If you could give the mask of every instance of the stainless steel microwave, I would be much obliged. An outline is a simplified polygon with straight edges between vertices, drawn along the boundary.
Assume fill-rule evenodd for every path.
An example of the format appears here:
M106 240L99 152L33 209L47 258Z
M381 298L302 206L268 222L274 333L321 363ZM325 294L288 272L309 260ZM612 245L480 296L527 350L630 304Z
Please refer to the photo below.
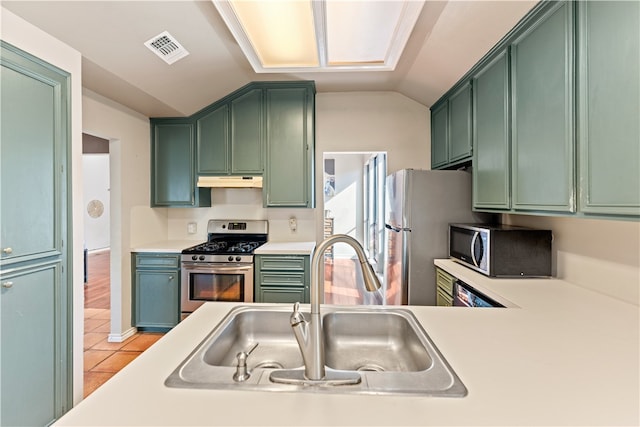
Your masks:
M497 224L492 225L480 224L449 224L449 257L454 260L485 275L493 277L540 277L551 276L552 250L552 230L543 230Z

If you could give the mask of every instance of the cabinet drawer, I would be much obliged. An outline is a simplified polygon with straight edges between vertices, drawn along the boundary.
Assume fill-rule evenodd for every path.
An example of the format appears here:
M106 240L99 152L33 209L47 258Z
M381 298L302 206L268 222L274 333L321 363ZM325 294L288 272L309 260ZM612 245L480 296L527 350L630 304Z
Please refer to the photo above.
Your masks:
M305 287L305 273L295 273L279 272L275 273L263 272L259 272L259 283L261 287L271 287L275 286L282 287Z
M436 267L436 276L438 292L441 292L446 295L453 296L453 285L455 281L455 278L444 271Z
M176 254L135 254L135 268L170 269L180 269L180 255Z
M256 301L264 303L293 303L297 302L308 303L308 297L304 288L285 288L272 287L261 289L258 294Z
M305 256L260 256L258 259L258 269L260 270L297 271L305 271Z
M436 298L436 305L439 306L453 306L453 300L452 296L444 293L441 288L438 288Z

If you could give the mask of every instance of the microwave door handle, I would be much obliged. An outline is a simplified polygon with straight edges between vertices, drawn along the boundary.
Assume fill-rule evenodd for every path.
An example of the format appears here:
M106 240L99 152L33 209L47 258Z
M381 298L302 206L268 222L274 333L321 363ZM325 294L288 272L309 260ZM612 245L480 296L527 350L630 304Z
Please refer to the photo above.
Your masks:
M475 256L475 247L477 240L479 236L479 233L480 232L476 231L473 236L470 247L471 257L473 262L476 267L480 267L479 266L478 262Z

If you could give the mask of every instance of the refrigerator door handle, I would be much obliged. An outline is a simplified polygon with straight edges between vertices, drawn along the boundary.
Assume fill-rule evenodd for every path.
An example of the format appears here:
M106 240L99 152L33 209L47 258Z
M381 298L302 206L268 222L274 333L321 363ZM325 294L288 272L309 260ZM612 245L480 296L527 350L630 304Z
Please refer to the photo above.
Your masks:
M385 224L385 228L394 232L410 231L410 229L406 228L401 228L392 226L388 224Z

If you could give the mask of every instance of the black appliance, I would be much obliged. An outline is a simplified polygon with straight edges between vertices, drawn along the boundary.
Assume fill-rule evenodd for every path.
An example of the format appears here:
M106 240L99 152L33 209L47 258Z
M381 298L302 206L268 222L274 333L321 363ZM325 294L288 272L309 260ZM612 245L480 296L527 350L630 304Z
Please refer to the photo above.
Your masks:
M485 275L493 277L540 277L551 276L552 252L552 230L542 230L498 224L494 225L478 224L449 224L449 257L458 262Z

